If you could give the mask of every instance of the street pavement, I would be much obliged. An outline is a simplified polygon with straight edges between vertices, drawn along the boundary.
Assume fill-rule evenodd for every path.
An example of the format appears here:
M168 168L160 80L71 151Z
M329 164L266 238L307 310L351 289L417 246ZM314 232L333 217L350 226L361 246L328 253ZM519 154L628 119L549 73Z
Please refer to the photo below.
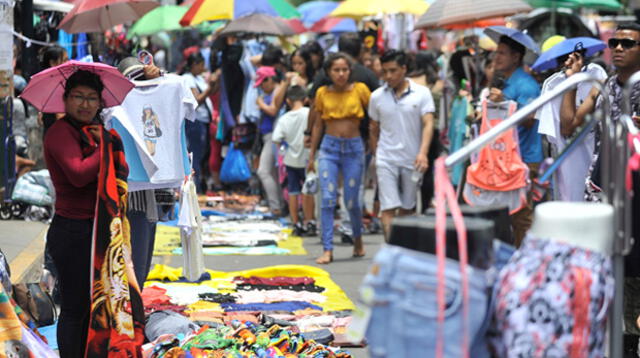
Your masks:
M0 220L0 247L10 265L12 282L32 282L38 280L42 267L47 225L40 222L31 222L19 220L14 220L4 221Z

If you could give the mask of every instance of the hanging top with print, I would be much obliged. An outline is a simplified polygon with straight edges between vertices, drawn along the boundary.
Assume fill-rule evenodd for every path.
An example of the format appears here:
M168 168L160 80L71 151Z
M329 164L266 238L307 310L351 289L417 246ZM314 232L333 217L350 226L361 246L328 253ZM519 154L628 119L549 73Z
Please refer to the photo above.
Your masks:
M128 179L130 191L174 187L180 187L185 175L190 174L190 165L187 153L184 129L184 119L195 120L195 111L197 102L191 90L180 76L166 74L157 80L154 85L147 85L150 81L135 82L137 86L131 90L121 105L112 110L109 116L110 125L120 134L124 143L127 163L131 167Z

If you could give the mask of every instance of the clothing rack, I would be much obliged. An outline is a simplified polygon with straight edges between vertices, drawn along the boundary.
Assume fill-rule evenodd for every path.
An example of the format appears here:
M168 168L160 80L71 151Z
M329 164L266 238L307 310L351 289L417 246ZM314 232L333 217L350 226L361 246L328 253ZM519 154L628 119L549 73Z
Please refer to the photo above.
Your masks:
M629 120L622 120L618 123L613 123L610 116L610 102L608 94L599 97L602 102L596 115L586 120L600 120L602 127L601 144L602 182L605 201L614 207L614 244L612 256L613 272L615 279L615 292L610 313L609 324L609 357L623 357L623 310L624 278L624 257L631 249L631 208L630 199L626 192L625 178L629 151L626 131L631 130L628 123L634 124ZM605 86L593 76L585 72L581 72L567 79L551 91L544 94L519 110L507 119L472 141L445 159L445 165L449 168L464 160L477 151L494 140L503 132L517 125L545 104L581 83L591 83L602 93L606 93ZM640 81L640 72L636 72L628 81L623 93L623 98L628 99L632 85ZM623 106L623 115L629 117L630 107L628 103Z

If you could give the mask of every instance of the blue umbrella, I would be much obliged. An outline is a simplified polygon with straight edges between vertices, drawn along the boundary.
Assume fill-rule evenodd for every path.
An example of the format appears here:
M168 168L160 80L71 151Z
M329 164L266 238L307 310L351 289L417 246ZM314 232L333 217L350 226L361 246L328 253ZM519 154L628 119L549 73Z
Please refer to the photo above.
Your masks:
M558 59L563 56L570 54L578 50L582 49L586 50L585 57L590 57L594 55L598 52L603 50L607 47L604 42L594 38L586 37L576 37L567 39L557 44L541 54L532 67L533 70L539 72L559 67Z
M536 57L539 53L540 50L538 44L528 35L516 29L510 28L503 26L493 26L485 29L483 32L497 44L502 36L506 36L519 43L524 46L527 50L527 54L525 56L525 62L532 63L526 60Z
M301 19L305 27L309 28L315 23L330 14L340 3L332 1L311 1L300 5L297 9L301 15Z

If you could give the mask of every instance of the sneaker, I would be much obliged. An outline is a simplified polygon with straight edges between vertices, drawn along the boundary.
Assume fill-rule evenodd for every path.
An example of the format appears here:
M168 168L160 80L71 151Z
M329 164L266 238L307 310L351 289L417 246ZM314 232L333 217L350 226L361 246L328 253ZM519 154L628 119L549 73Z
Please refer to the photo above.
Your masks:
M294 225L294 226L292 234L295 236L301 237L305 235L306 233L306 231L301 222L299 222Z
M308 222L305 229L306 229L306 235L309 236L317 236L317 225L315 221L311 221L309 222Z
M348 244L353 245L354 243L352 236L345 233L342 233L341 236L341 242L345 244Z

